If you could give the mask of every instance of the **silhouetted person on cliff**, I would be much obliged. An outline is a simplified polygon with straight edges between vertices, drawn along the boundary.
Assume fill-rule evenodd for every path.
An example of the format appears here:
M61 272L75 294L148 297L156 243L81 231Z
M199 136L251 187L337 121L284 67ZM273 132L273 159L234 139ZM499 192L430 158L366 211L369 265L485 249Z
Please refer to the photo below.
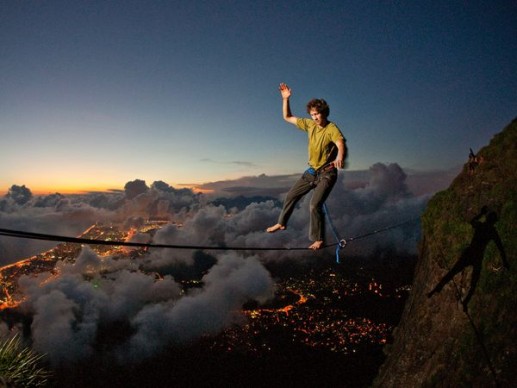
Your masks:
M468 171L469 175L473 175L475 170L482 161L482 158L477 155L473 152L472 148L470 148L469 156L468 161Z
M470 222L474 230L474 235L470 244L462 253L462 255L453 267L439 282L427 296L430 297L434 294L441 291L445 284L452 280L454 276L460 272L468 266L473 267L470 289L467 295L463 301L463 306L465 310L474 292L480 277L483 259L486 248L489 242L493 240L499 249L503 264L508 270L509 266L503 245L494 225L497 220L496 212L490 211L490 213L485 205L479 214L474 217ZM485 221L481 223L480 219L485 214Z

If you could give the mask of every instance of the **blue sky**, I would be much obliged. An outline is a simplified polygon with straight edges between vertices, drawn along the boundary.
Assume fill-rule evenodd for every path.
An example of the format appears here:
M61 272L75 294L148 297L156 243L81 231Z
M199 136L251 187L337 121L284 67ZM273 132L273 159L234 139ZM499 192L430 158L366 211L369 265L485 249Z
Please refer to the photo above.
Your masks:
M478 150L517 115L517 4L513 1L328 1L324 2L270 1L2 1L0 7L0 192L5 192L12 184L25 185L36 192L122 188L129 179L162 180L172 185L208 182L264 173L268 175L298 173L306 167L306 136L282 120L278 83L285 82L293 88L291 104L294 115L305 116L305 102L314 97L325 98L331 106L330 119L339 125L349 144L349 170L365 169L377 162L398 163L403 167L430 170L453 168L465 162L469 147Z

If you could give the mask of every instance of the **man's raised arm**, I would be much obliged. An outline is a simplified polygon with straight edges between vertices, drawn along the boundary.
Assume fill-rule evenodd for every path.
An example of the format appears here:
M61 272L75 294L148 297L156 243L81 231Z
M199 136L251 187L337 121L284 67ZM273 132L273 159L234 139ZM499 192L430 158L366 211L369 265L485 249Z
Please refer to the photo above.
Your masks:
M282 108L283 116L284 120L285 120L290 123L296 125L297 121L298 118L292 115L290 108L289 97L290 99L291 94L291 90L285 83L281 83L279 87L280 92L282 97Z

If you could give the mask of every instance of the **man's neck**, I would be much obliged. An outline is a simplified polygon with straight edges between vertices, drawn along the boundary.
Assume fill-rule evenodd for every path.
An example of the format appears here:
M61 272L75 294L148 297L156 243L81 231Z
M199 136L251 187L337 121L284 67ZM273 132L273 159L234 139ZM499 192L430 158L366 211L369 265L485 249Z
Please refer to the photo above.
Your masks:
M326 120L324 121L319 125L318 126L319 128L323 128L327 126L329 123L329 122L330 121Z

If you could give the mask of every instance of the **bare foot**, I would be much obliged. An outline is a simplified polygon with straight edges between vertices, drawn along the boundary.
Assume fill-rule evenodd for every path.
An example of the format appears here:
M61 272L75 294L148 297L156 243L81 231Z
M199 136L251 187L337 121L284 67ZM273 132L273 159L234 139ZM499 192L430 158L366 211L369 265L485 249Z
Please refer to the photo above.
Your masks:
M278 230L285 230L286 228L286 227L280 224L276 224L266 229L267 232L270 233L276 232Z
M319 241L316 241L308 247L310 248L308 249L316 250L320 249L323 245L324 242L321 240L317 240Z

